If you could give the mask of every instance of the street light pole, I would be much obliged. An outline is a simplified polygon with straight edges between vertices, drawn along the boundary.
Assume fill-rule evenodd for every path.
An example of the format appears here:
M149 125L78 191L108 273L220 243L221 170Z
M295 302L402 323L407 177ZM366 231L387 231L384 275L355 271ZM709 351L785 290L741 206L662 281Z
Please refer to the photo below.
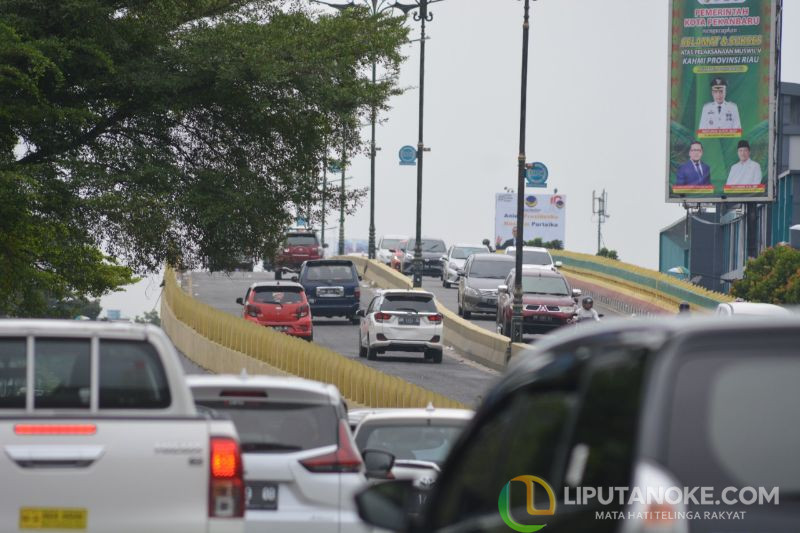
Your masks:
M345 242L344 244L345 234L344 226L345 218L344 208L345 200L345 180L346 158L345 147L343 143L342 150L341 173L340 207L339 228L339 232L338 255L342 256L345 252Z
M525 161L526 103L529 31L529 0L525 0L524 5L521 81L520 136L518 162L517 205L515 271L513 309L511 340L515 342L521 342L523 338L522 297L522 266L523 262L524 218L525 170Z

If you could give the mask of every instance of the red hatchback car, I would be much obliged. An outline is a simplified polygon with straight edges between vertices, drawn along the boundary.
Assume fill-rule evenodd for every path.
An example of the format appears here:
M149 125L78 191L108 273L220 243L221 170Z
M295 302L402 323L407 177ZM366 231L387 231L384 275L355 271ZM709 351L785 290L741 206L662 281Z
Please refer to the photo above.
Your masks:
M283 247L280 250L273 263L273 267L275 271L275 279L279 280L283 278L284 269L295 272L299 272L300 267L305 261L321 259L323 256L323 248L320 244L315 232L310 230L300 230L287 232Z
M284 281L254 283L249 287L244 298L237 298L235 302L244 306L243 315L244 319L309 341L313 340L313 329L310 309L304 289L299 283Z

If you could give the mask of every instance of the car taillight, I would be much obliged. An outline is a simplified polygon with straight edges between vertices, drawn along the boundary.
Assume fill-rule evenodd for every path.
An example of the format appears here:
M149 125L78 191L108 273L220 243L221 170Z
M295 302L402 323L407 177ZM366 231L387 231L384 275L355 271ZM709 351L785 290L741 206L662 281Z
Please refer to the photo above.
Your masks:
M242 459L238 442L234 439L226 437L212 437L210 441L210 475L209 498L209 517L222 518L240 518L244 516L244 491Z
M296 313L296 317L299 318L303 317L308 316L309 312L309 306L305 304L299 306Z
M28 436L49 435L56 435L60 436L69 435L76 435L83 436L96 434L97 429L95 424L16 424L14 427L15 434Z
M360 456L351 443L346 423L340 420L339 424L338 439L338 446L337 450L331 453L299 461L309 471L315 473L333 473L358 472L362 466L362 461Z
M382 322L391 319L392 315L387 313L381 312L379 312L374 315L375 320L378 322Z
M250 305L248 304L246 307L246 312L249 316L256 317L261 315L261 311L258 306Z
M360 300L361 294L360 288L355 288L354 293L355 298L356 300Z
M429 322L439 323L442 321L442 317L443 318L441 314L436 314L432 315L428 315L427 318Z

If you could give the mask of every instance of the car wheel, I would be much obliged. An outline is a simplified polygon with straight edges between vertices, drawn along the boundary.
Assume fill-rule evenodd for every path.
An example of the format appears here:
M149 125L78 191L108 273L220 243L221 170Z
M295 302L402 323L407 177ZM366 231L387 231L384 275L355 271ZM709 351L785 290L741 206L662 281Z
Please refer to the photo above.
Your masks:
M274 279L277 280L282 280L282 271L280 268L276 268L275 272L274 273Z
M313 342L313 332L312 335L311 335L304 339L307 340L309 342Z
M378 350L377 349L370 346L367 349L367 359L373 361L377 360L377 354Z
M362 339L360 333L359 334L359 358L363 358L367 357L367 348L363 346Z
M465 309L463 310L462 311L462 316L466 319L470 319L472 312Z
M445 276L443 276L443 280L442 284L444 288L450 288L451 285L449 281L448 282Z
M462 308L460 300L458 300L457 307L457 313L459 316L463 316L463 308Z
M351 324L355 325L359 325L360 321L360 317L359 317L355 315L351 315L349 318Z
M425 352L425 359L430 360L436 364L441 364L442 360L442 355L443 355L441 350L431 349L427 349Z

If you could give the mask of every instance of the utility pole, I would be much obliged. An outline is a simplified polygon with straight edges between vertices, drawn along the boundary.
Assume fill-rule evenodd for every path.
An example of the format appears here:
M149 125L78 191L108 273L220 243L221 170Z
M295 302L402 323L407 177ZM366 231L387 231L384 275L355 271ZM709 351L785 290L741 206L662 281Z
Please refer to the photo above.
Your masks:
M597 252L599 253L601 249L602 237L602 224L606 222L606 219L610 217L607 211L607 194L605 190L598 196L593 189L593 205L592 203L593 214L597 215L598 226L597 247Z
M346 150L343 143L342 151L341 172L341 186L339 202L340 202L339 232L338 255L342 256L345 252L345 229L344 231L345 215L344 207L345 201L345 180L346 158Z

